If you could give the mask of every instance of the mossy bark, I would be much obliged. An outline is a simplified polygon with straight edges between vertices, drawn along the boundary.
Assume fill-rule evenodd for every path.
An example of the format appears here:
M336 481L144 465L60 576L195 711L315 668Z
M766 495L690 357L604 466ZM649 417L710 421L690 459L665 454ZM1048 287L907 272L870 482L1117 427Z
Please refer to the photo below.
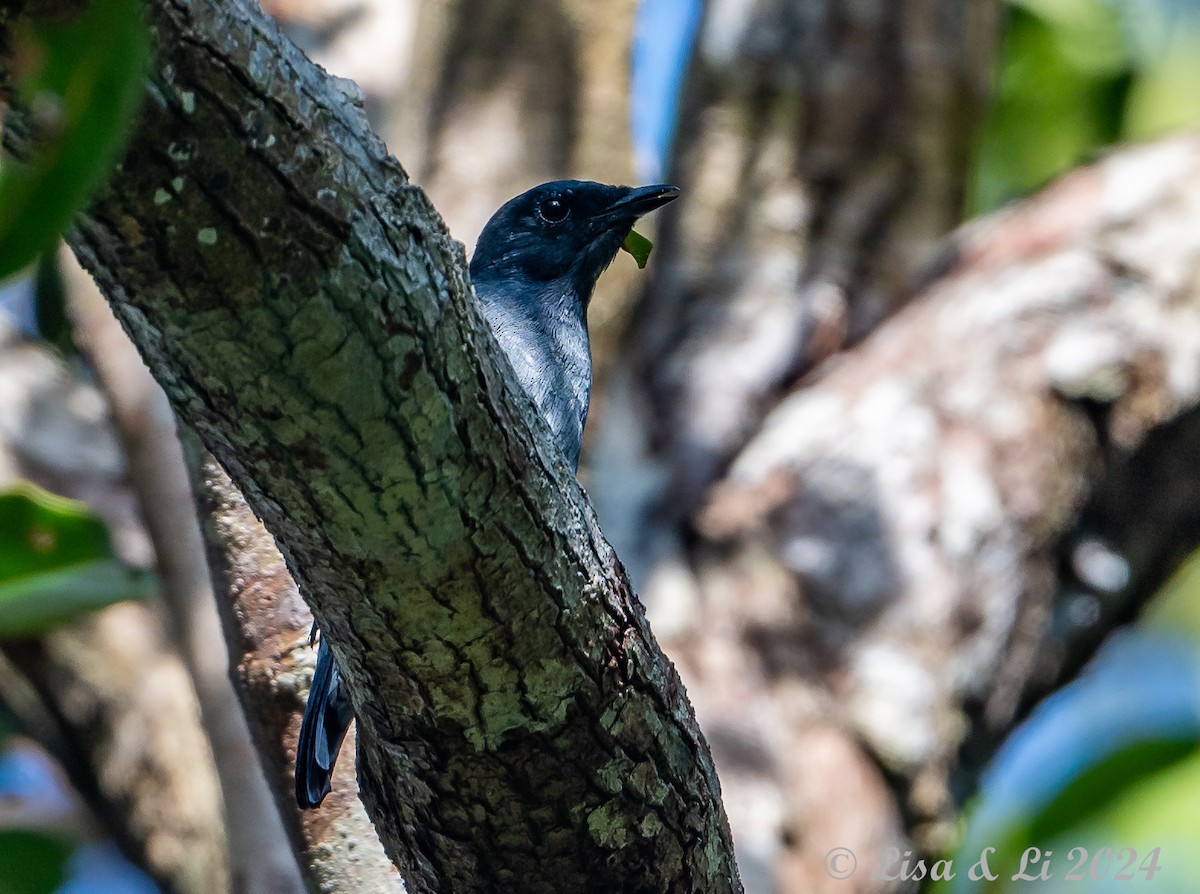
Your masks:
M161 2L150 6L157 58L142 119L124 162L70 238L181 416L225 467L274 536L348 678L357 714L365 804L411 891L739 891L716 775L678 679L650 635L642 611L573 477L557 457L473 304L461 248L448 237L436 213L370 131L352 97L287 43L253 3Z

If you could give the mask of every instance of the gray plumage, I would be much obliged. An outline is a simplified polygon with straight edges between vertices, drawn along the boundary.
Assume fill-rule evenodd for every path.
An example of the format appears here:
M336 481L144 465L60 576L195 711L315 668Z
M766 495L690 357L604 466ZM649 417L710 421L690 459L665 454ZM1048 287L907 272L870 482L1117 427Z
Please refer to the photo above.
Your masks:
M676 187L662 185L636 188L581 181L555 181L538 186L507 202L493 215L481 233L470 266L471 279L481 308L521 384L550 428L555 441L573 468L577 468L589 405L592 374L586 312L597 279L613 259L638 218L678 196ZM333 766L353 714L331 652L323 639L298 741L295 778L297 803L303 808L317 807L328 793Z
M482 309L523 386L550 427L559 446L574 468L578 463L591 388L591 358L585 315L596 281L615 256L638 217L676 197L678 189L666 185L634 188L579 181L556 181L538 186L504 204L484 227L471 262L471 277Z

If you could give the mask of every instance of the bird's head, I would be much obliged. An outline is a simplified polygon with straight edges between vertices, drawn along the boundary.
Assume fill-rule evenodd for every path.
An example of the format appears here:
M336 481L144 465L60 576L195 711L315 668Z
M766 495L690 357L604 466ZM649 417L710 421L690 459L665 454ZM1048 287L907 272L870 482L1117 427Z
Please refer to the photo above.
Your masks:
M474 282L519 279L538 287L557 282L574 291L586 305L599 274L610 264L638 218L678 197L678 187L663 185L639 187L615 186L593 182L568 180L544 183L510 200L494 214L481 233L469 268Z

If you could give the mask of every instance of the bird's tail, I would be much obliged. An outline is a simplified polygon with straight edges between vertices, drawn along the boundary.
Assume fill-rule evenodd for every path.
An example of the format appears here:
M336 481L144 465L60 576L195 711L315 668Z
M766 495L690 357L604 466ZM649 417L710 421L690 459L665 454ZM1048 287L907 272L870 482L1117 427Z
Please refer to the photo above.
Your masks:
M330 650L322 638L319 648L317 663L305 710L297 744L295 775L295 794L298 805L303 809L316 808L331 790L331 775L342 743L353 715L349 699L341 684L340 674Z

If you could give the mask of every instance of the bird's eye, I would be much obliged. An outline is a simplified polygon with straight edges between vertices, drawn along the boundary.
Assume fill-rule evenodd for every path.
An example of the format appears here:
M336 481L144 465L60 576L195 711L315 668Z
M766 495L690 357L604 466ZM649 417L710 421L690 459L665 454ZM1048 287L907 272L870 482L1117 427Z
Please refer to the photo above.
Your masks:
M570 208L565 198L556 196L544 200L537 205L536 209L539 217L547 223L556 224L566 219L570 212Z

